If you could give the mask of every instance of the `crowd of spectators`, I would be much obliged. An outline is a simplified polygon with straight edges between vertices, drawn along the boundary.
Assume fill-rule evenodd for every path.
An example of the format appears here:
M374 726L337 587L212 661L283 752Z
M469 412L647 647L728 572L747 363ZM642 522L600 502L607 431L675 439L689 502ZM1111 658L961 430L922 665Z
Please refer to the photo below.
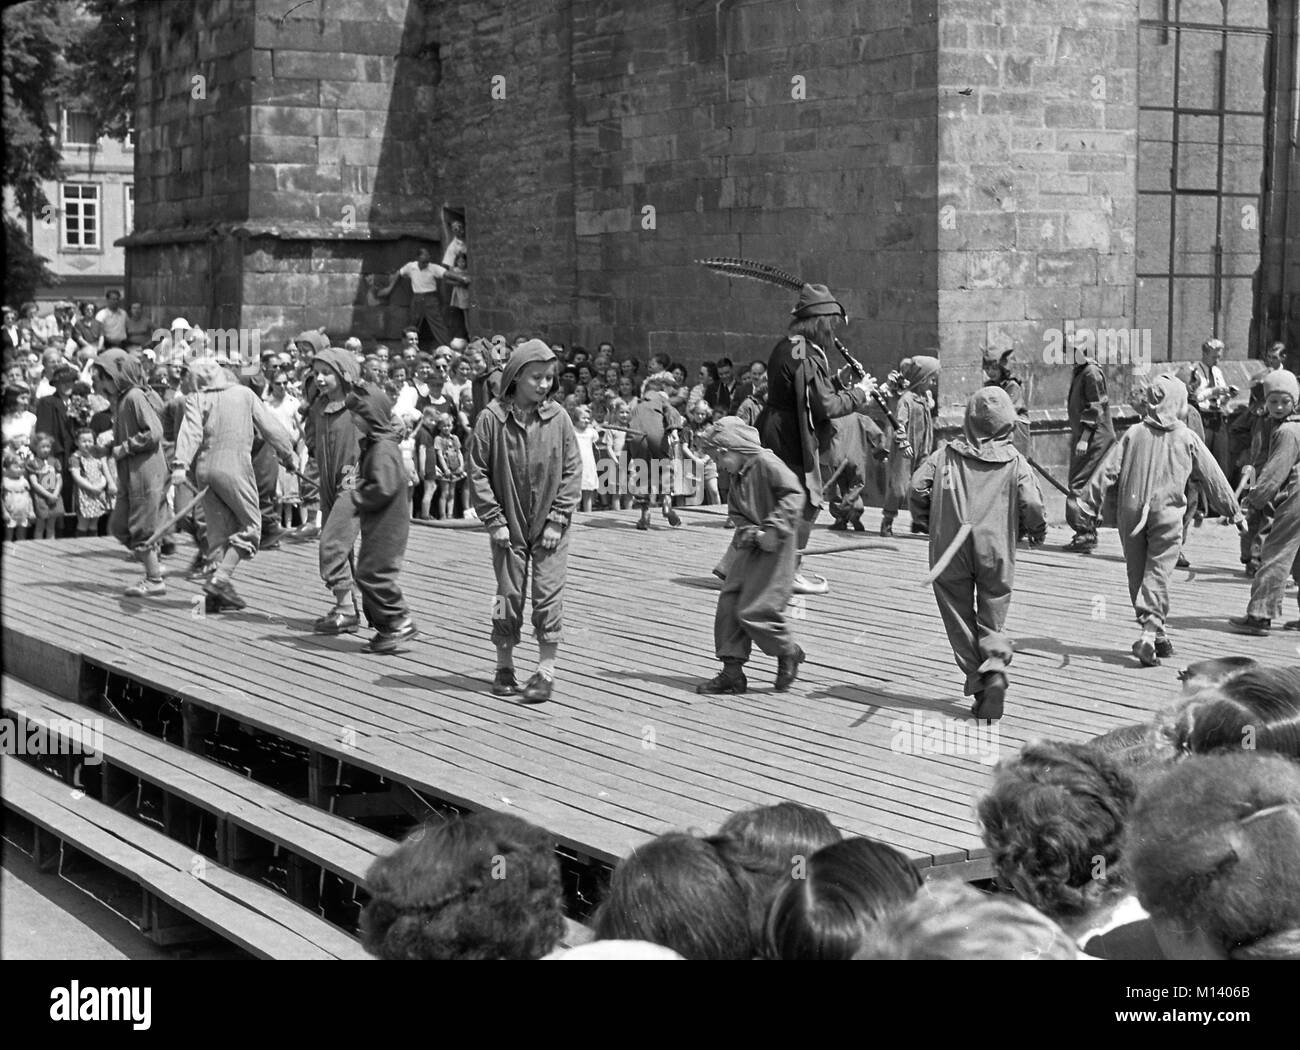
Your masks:
M4 312L3 444L6 538L15 539L102 535L117 490L110 448L112 421L106 402L93 392L91 367L98 352L118 346L132 355L165 405L181 397L187 360L221 351L203 330L178 317L162 329L139 302L124 307L114 291L104 305L59 303L44 317L32 302ZM685 366L658 352L644 361L602 341L595 350L553 343L559 364L551 396L567 409L578 432L584 460L583 511L630 506L625 447L632 414L649 385L662 390L683 418L671 496L679 504L717 503L726 499L726 477L718 478L711 460L695 448L695 431L716 419L738 412L752 423L766 396L765 365L757 360L741 373L726 359L699 367L692 386ZM513 349L529 337L497 335L429 347L417 327L409 327L395 346L347 338L342 345L357 356L364 378L385 388L394 404L409 481L409 501L413 518L440 520L471 516L464 449L476 417L496 393L496 382ZM301 471L308 465L300 412L313 347L299 338L260 353L260 360L233 362L294 437ZM314 530L293 470L284 470L277 491L282 526ZM170 432L183 413L169 412L164 423Z
M591 944L566 927L564 894L554 835L513 815L486 812L421 827L370 870L362 941L379 958L950 959L1300 959L1300 668L1263 668L1244 658L1205 662L1190 669L1183 694L1146 723L1123 727L1087 743L1035 741L999 764L976 802L979 824L995 877L985 889L943 877L927 882L902 852L873 838L843 837L827 814L790 802L735 813L712 834L676 831L660 835L634 850L616 866L590 923Z

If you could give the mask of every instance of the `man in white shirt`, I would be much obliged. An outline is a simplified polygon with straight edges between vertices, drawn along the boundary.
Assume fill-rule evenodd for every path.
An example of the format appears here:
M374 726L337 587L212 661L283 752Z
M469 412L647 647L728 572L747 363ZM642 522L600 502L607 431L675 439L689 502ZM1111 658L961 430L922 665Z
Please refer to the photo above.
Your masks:
M466 312L470 304L468 288L465 284L453 283L446 309L448 330L451 337L468 339L468 332L466 322ZM452 237L444 252L443 264L445 268L463 273L467 271L467 246L465 240L465 228L462 220L454 219L450 225Z
M127 328L128 312L121 307L121 293L114 290L107 293L107 306L95 315L95 320L102 325L104 333L104 348L123 348L127 340Z
M438 289L438 278L444 278L456 284L468 285L469 279L467 275L432 262L428 247L422 247L417 251L417 259L402 266L390 281L386 288L376 293L378 299L388 299L400 278L405 277L411 282L412 296L410 308L410 324L418 329L423 321L429 332L432 347L448 342L447 326Z

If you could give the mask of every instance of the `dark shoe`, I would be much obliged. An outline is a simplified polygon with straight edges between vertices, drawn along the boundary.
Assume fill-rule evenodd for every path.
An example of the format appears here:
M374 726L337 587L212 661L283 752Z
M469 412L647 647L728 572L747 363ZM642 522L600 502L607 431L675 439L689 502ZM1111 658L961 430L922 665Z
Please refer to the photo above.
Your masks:
M667 506L663 508L663 515L671 527L675 528L681 526L681 519L679 515L672 506Z
M736 524L734 520L730 515L724 520L724 528L729 529L736 529Z
M972 716L978 719L997 720L1003 716L1004 700L1008 684L1005 674L999 671L991 671L982 676L983 689L975 694L975 701L971 709Z
M206 595L219 605L219 611L244 609L247 605L238 594L229 580L214 580L204 584L203 590Z
M211 575L212 570L207 561L202 554L196 554L189 566L186 576L187 580L194 581L204 580Z
M396 652L402 643L417 637L420 631L409 617L404 619L392 629L387 631L378 631L370 640L367 647L370 652L384 654Z
M696 687L696 694L744 694L747 690L747 680L739 665L734 669L727 667L712 679Z
M517 695L519 688L513 668L497 668L494 677L491 692L497 696L510 696Z
M866 528L862 520L861 512L852 517L851 520L853 530L857 532L865 532Z
M1175 653L1175 649L1167 635L1161 634L1157 634L1155 641L1155 653L1158 658L1165 659L1172 657Z
M360 624L360 617L355 613L347 613L340 609L336 608L315 621L313 625L313 632L318 634L333 635L356 632Z
M1300 620L1291 620L1293 621L1288 621L1283 624L1283 629L1289 631L1300 631Z
M1097 540L1097 535L1094 533L1076 533L1074 537L1062 547L1065 551L1088 552L1096 548Z
M1243 617L1234 617L1229 619L1230 628L1237 633L1247 634L1257 636L1267 636L1270 632L1272 619L1255 617L1247 615Z
M774 687L775 691L782 692L787 691L797 678L799 666L806 658L806 654L800 647L796 646L794 652L785 656L778 657L778 669Z
M292 532L292 538L297 541L306 541L319 538L321 530L315 523L310 523L300 527Z
M1244 576L1247 578L1254 578L1259 570L1259 563L1255 562L1246 563L1244 570Z
M553 681L544 677L541 673L537 672L532 675L526 684L521 694L524 703L530 704L546 702L551 699L553 688Z
M638 530L645 531L649 529L649 521L643 518L638 520L636 527Z
M848 527L848 520L843 518L838 518L831 523L828 527L829 531L835 531L840 532L847 531Z
M163 557L167 557L175 554L176 550L176 543L169 539L161 541L159 553Z
M1185 555L1180 552L1176 562L1176 567L1182 569L1187 569L1191 567L1190 562L1185 556Z
M881 521L880 532L880 537L892 537L893 535L892 520L886 519Z
M1157 655L1155 639L1151 636L1144 634L1132 644L1132 652L1142 665L1148 667L1158 666L1161 658Z

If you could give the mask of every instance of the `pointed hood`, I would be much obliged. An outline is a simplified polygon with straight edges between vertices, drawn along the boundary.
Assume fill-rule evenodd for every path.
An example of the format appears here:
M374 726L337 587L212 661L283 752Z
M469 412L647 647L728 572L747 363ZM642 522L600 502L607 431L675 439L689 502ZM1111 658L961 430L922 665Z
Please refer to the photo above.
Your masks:
M696 440L707 449L712 450L738 452L745 455L753 455L761 452L763 447L757 430L736 416L727 416L697 433Z
M526 364L542 362L552 362L556 360L555 354L547 344L537 338L524 343L513 351L503 370L500 385L501 397L507 397L519 372Z
M162 403L157 394L148 386L141 363L124 350L113 348L100 353L94 360L94 367L104 372L112 382L119 402L131 389L140 389L156 412L162 412Z
M1157 429L1172 430L1181 424L1187 405L1187 389L1184 383L1172 374L1155 377L1145 389L1146 408L1142 420Z
M920 393L929 388L937 379L940 369L940 363L936 357L928 356L917 356L905 359L900 364L900 371L912 391Z
M969 399L966 408L964 424L964 436L950 444L953 450L966 457L991 462L1007 462L1015 458L1017 453L1012 442L1017 416L1014 405L1009 395L999 386L980 387Z
M392 423L393 404L385 392L374 386L368 384L355 389L346 396L345 404L348 409L367 423L372 441L384 438L397 439L397 435Z

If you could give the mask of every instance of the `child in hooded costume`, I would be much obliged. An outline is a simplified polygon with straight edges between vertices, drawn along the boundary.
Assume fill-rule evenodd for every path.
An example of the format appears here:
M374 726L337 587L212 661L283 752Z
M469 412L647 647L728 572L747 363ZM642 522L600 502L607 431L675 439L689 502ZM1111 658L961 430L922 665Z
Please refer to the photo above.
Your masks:
M189 369L197 390L185 398L185 416L178 432L172 464L172 482L179 487L185 483L190 466L194 467L194 485L199 490L204 489L203 516L207 549L219 560L211 579L204 584L208 611L240 610L246 606L233 587L232 576L240 561L252 558L258 551L263 531L257 476L251 449L257 437L284 463L293 463L293 442L286 430L252 389L240 383L214 359L206 358L192 362Z
M1029 416L1022 382L1014 375L1013 349L1000 350L995 348L984 348L982 359L986 386L997 386L1007 393L1017 414L1015 445L1018 451L1028 455L1029 445Z
M681 524L681 518L673 508L671 477L663 477L666 465L671 464L676 455L679 433L684 424L683 416L671 405L667 391L677 386L671 373L661 372L647 377L643 384L641 397L632 411L628 426L626 449L628 457L628 486L634 496L634 503L640 511L637 530L649 529L650 503L657 498L665 518L673 528Z
M927 457L916 472L911 483L910 504L913 521L930 534L930 558L935 596L957 664L966 675L965 694L974 696L973 717L993 720L1001 717L1007 682L1005 671L1013 656L1011 640L1002 633L1011 600L1018 533L1023 531L1033 545L1042 543L1047 533L1041 492L1026 459L1013 445L1017 414L1009 396L997 387L983 387L970 397L965 411L964 436Z
M880 531L881 536L893 536L893 521L899 510L909 500L909 486L916 466L932 453L934 446L934 431L930 400L927 394L937 386L940 368L938 359L930 356L920 356L902 360L899 370L906 385L896 402L894 414L899 426L893 434L886 476L886 487Z
M539 665L522 692L525 703L546 702L552 694L555 661L562 634L563 595L569 540L568 526L581 497L582 459L571 419L561 405L546 398L555 379L555 354L544 342L533 338L514 350L502 373L499 396L479 415L469 445L468 460L475 511L491 537L493 567L498 585L492 616L492 640L497 650L497 666L491 692L501 697L518 693L512 653L520 638L528 574L532 572L532 619L540 651Z
M144 564L145 579L126 588L127 597L159 596L165 593L157 539L153 536L162 523L167 483L167 469L162 450L163 432L161 398L147 386L139 362L121 349L110 349L96 356L93 368L98 393L109 400L112 410L114 443L111 452L117 475L118 497L110 515L109 532Z
M1246 498L1247 508L1256 513L1272 508L1273 520L1263 544L1260 566L1253 579L1246 616L1229 620L1232 627L1240 633L1268 635L1273 618L1282 614L1287 576L1300 573L1300 411L1300 384L1294 374L1285 369L1268 373L1262 380L1266 409L1274 424L1267 461ZM1284 624L1286 630L1300 630L1300 619Z
M807 499L803 481L772 451L763 447L757 430L733 416L726 417L699 435L700 442L718 457L721 467L733 473L728 498L729 511L737 526L731 542L732 559L719 596L714 625L715 649L724 669L716 677L697 687L698 694L739 694L748 688L743 669L755 645L779 662L775 690L786 692L795 679L805 655L793 638L784 613L793 593L798 554L798 532Z
M350 501L359 523L361 542L355 568L355 579L362 596L362 607L368 623L376 632L367 646L374 653L395 653L402 642L418 636L398 582L409 536L410 509L407 497L407 473L392 420L392 404L387 395L378 390L363 388L349 393L346 402L360 433L360 452L355 487L338 498Z
M831 420L834 430L827 462L822 468L826 475L822 485L834 521L828 526L831 531L846 531L851 523L854 531L866 531L861 519L866 505L862 497L873 462L886 458L884 433L868 414L865 403L852 413Z
M1180 420L1187 403L1185 385L1175 376L1159 376L1146 388L1146 407L1141 423L1128 429L1102 460L1079 498L1080 513L1089 521L1113 519L1118 529L1127 569L1130 597L1142 632L1132 651L1144 666L1155 666L1175 652L1165 630L1169 607L1169 582L1180 548L1189 479L1196 481L1212 506L1239 521L1242 517L1229 484L1205 443Z
M326 347L312 356L314 392L305 417L304 435L318 467L318 490L323 523L319 543L319 562L321 578L334 597L334 607L312 625L315 633L336 634L356 632L361 622L354 588L353 549L361 527L352 501L340 497L355 488L357 464L360 458L358 429L346 405L346 395L363 386L359 365L353 354L340 348Z

